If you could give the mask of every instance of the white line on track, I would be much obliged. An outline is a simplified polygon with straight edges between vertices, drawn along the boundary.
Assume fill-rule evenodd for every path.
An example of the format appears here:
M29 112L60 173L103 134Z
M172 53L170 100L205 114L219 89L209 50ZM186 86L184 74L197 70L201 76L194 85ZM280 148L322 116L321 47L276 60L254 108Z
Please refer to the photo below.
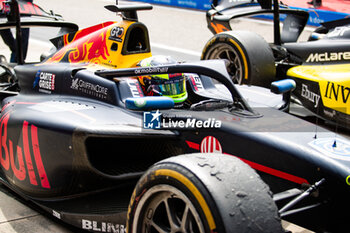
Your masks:
M167 50L179 53L195 56L201 56L201 53L199 52L194 51L181 48L169 46L167 45L155 43L151 43L151 47L155 47L155 48Z

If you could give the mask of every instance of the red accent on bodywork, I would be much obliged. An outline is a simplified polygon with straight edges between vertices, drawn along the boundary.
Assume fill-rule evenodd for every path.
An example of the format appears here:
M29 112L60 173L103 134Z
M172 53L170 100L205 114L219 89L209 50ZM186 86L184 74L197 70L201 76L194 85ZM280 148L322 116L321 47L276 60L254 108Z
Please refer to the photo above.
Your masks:
M7 139L7 125L9 118L10 115L8 114L4 114L1 119L0 130L0 134L1 138L0 143L1 143L0 152L0 160L1 164L5 170L9 170L10 164L9 159L9 155L8 148L6 143Z
M237 157L238 158L249 165L250 166L254 169L260 171L267 173L274 176L279 177L283 179L291 181L295 183L302 184L304 183L309 184L309 183L306 179L289 174L282 171L277 170L260 164L241 158ZM225 153L223 154L225 154L233 156L233 155Z
M25 181L27 176L26 172L28 171L29 180L31 184L37 186L38 184L36 176L35 167L37 168L37 172L40 178L41 186L44 188L50 188L49 180L48 179L43 163L39 146L38 138L37 127L31 124L31 137L30 138L29 132L29 123L26 121L23 122L22 131L20 132L22 136L23 144L22 148L20 144L18 145L13 145L13 141L8 136L8 124L11 110L3 114L0 120L0 163L3 168L6 172L5 173L10 177L16 177L20 181ZM33 158L32 158L29 141L31 139L32 143L31 144L33 152ZM19 139L15 139L16 142L21 141L20 137ZM33 159L36 162L33 165Z
M195 88L195 91L198 91L198 88L193 77L190 78L190 79L194 88Z
M3 111L9 106L15 103L17 101L14 100L12 101L11 101L3 106L1 112L5 112Z
M16 147L17 155L16 159L18 162L18 166L19 168L16 167L14 154L13 149L13 144L11 140L9 140L10 155L10 159L12 170L14 174L17 179L22 181L23 180L26 178L26 172L24 164L22 149L18 146Z
M33 125L31 127L32 143L34 155L35 160L39 175L42 187L45 188L50 188L50 186L46 172L43 164L40 152L39 144L38 140L37 129L37 127Z
M186 142L190 148L197 150L200 150L200 145L196 143L188 141L186 141Z
M59 62L69 53L68 57L68 61L73 63L87 61L94 62L94 59L100 59L98 58L106 59L109 54L107 46L107 31L105 28L114 23L112 22L107 22L102 24L96 25L79 31L75 33L74 37L70 40L71 35L66 35L63 37L65 46L54 55L49 61L52 62Z
M29 180L30 178L30 183L34 185L38 185L34 169L33 164L31 157L29 146L28 131L28 122L24 120L22 132L23 134L23 140L24 154L26 162L28 172Z
M38 15L40 16L47 15L49 14L47 13L37 5L30 2L28 2L18 1L19 11L21 14ZM1 10L4 10L5 6L4 5L6 0L0 0L0 4ZM4 12L7 13L7 11Z
M231 154L225 153L224 154L236 157L238 158L247 164L254 169L280 178L299 184L303 184L304 183L309 184L309 183L306 179L299 177L293 175L288 173L271 168L254 162L235 156ZM200 145L196 143L188 141L186 141L186 142L190 148L200 151Z

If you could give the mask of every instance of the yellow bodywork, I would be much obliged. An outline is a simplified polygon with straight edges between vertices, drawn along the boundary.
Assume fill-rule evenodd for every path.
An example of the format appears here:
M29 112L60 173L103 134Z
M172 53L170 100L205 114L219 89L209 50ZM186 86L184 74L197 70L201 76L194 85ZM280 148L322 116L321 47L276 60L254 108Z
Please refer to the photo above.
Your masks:
M321 98L324 106L346 114L350 114L350 64L339 64L335 65L331 65L297 66L292 68L287 71L287 76L294 78L315 82L319 84Z
M127 68L135 66L140 60L151 56L151 52L141 52L135 52L126 54L122 52L125 43L129 43L126 39L127 32L135 22L124 20L119 22L107 22L77 31L73 34L68 34L63 36L64 46L45 62L46 64L62 62L84 64L90 66L96 66L108 68ZM137 42L133 41L131 43L135 42L137 45Z

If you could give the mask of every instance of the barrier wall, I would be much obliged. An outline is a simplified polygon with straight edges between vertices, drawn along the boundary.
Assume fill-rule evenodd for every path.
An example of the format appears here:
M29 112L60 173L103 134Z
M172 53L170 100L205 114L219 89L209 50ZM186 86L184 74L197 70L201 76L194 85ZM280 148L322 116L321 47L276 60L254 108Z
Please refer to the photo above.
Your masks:
M196 9L199 10L206 10L210 9L211 3L211 1L207 0L136 0L138 1L145 2L153 4L159 4L163 5L179 7Z
M345 18L350 16L348 13L339 12L320 9L316 9L301 7L295 7L290 4L290 8L301 9L309 12L310 16L309 18L308 25L315 26L320 26L320 23L329 21L334 20ZM199 10L203 10L205 11L211 8L212 0L138 0L136 1L148 2L146 3L156 4L186 8L194 9ZM272 19L272 17L267 16L262 18Z

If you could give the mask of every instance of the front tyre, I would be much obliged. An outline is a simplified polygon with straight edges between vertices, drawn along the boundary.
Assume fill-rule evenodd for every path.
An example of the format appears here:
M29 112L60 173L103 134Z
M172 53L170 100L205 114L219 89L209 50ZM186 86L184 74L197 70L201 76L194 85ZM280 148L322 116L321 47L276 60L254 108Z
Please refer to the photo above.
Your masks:
M218 233L249 232L283 232L277 213L277 209L272 200L267 187L250 167L232 156L217 154L193 154L174 157L161 161L150 168L141 178L135 188L129 206L127 224L127 233L150 233L154 232L193 233L218 232Z
M259 35L253 32L247 31L227 31L229 32L224 32L214 35L206 44L202 52L201 59L203 60L218 59L227 59L229 62L227 69L234 83L242 84L255 85L267 87L270 87L270 83L275 80L276 71L273 53L268 43Z

